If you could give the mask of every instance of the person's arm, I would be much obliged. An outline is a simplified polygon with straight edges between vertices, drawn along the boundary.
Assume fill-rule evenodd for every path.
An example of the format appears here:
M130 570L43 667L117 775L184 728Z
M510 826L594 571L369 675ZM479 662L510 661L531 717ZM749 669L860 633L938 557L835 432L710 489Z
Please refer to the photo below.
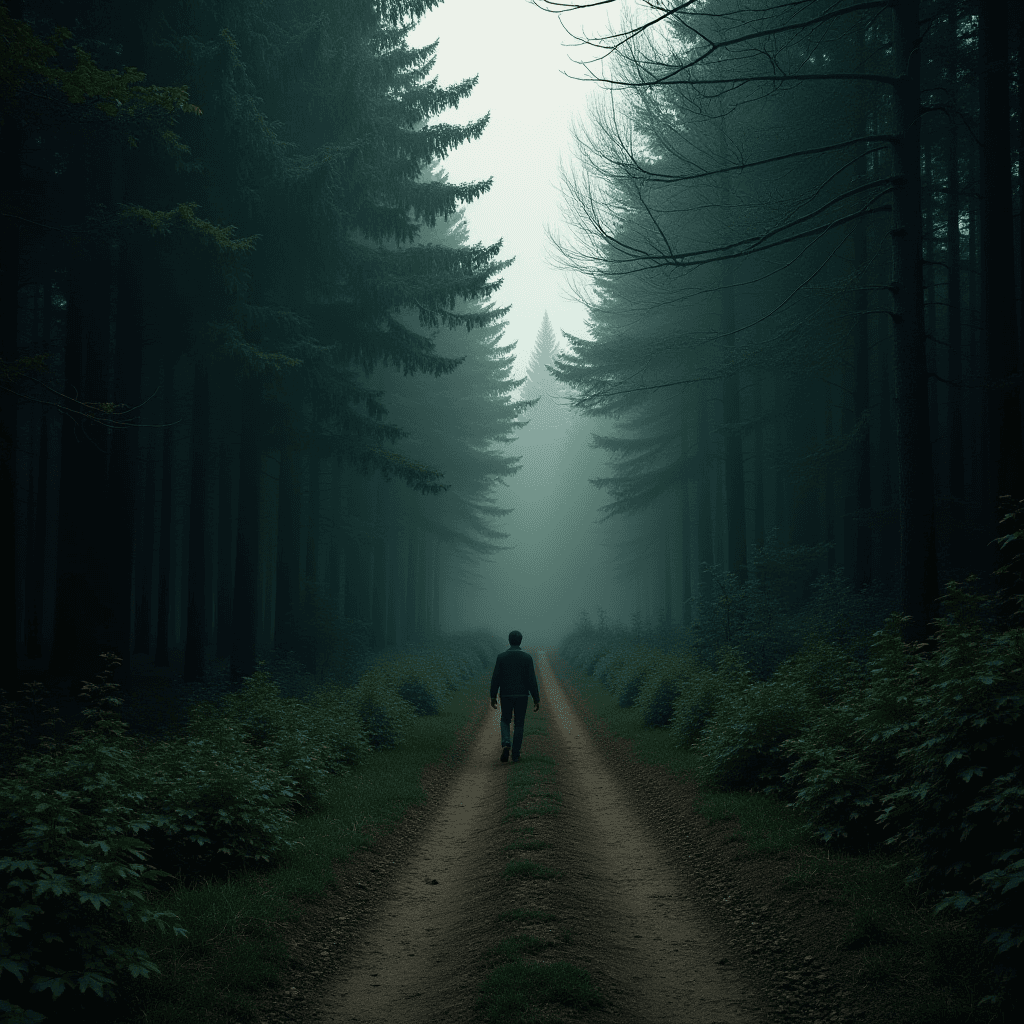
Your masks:
M499 675L500 658L496 658L495 665L492 674L490 688L490 700L493 705L495 703L500 682Z
M529 674L528 686L534 700L536 711L539 706L539 688L532 657L531 655L529 665Z

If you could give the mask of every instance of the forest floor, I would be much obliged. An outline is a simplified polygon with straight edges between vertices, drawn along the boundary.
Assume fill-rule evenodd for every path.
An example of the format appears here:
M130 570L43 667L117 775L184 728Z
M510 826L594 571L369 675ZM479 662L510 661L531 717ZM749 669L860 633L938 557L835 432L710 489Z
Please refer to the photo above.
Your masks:
M735 821L710 822L695 812L696 786L684 777L633 758L628 742L611 737L572 684L558 680L544 652L537 656L542 702L539 714L529 709L520 763L501 763L497 712L486 706L464 731L464 757L423 772L427 801L410 809L399 826L335 869L338 884L295 925L284 925L292 953L284 986L268 994L257 1009L263 1024L300 1020L304 1024L466 1022L495 1019L482 996L495 972L494 946L524 933L535 937L521 964L569 964L601 994L600 1006L533 1005L520 1020L666 1022L704 1024L876 1022L908 1019L892 1001L892 989L858 982L858 961L837 939L849 927L850 909L828 889L795 889L786 883L806 855L797 850L777 854L753 853L739 837ZM509 773L537 773L542 764L550 767L533 799L558 806L555 814L508 814ZM506 871L518 848L540 867L533 877ZM530 985L537 968L522 968L523 985ZM534 841L522 842L524 824Z

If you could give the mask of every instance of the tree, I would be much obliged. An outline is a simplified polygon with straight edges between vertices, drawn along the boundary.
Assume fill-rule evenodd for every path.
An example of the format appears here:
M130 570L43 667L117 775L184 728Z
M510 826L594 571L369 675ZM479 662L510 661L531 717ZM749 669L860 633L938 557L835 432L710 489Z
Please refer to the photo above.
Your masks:
M896 344L895 370L901 537L900 600L917 636L925 632L938 592L934 502L927 396L923 303L920 155L920 33L918 0L896 2L888 31L873 30L868 54L850 47L848 35L864 33L863 18L888 4L807 5L795 16L788 6L767 0L753 9L724 0L694 9L690 4L650 5L656 16L595 42L613 57L614 70L591 78L628 91L640 113L637 119L677 163L667 169L623 137L605 164L629 183L651 227L646 239L623 241L591 188L577 191L590 232L603 243L600 251L577 248L562 252L576 271L596 263L612 274L671 267L683 271L778 253L784 259L795 243L810 247L865 217L890 213L893 263L890 312ZM698 195L709 177L728 180L753 169L756 184L777 183L786 200L780 207L748 195L758 213L718 240L697 239L681 245L662 229L664 207L651 202L650 194L676 186ZM818 110L841 83L877 89L876 109L888 108L888 125L864 136L844 130L841 117L815 124L816 133L780 150L776 140L787 135L765 130L770 119L792 119L793 97L816 97ZM841 161L861 160L865 145L888 152L889 170L867 181L846 184ZM724 124L741 147L732 152L715 139L714 123ZM544 2L545 10L583 9L597 5ZM761 120L761 132L743 132L753 109ZM664 25L671 39L667 46L654 40L654 27ZM734 502L739 498L739 479L732 473Z

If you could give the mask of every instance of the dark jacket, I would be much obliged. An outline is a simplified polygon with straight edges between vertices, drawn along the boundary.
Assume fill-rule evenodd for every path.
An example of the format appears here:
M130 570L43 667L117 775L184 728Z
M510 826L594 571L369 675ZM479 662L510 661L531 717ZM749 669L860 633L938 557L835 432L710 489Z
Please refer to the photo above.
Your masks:
M500 688L502 696L509 697L532 695L535 703L539 703L539 690L532 657L519 647L511 647L497 656L490 687L490 697L494 701Z

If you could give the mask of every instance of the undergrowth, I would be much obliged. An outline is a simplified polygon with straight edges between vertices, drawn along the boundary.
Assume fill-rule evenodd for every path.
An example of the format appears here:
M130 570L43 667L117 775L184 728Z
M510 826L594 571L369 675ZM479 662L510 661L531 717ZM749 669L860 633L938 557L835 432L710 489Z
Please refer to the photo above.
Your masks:
M704 615L696 627L679 636L648 628L628 630L583 616L558 649L569 663L607 688L621 706L639 709L644 726L666 728L675 747L691 753L696 777L705 794L762 792L783 800L818 841L851 853L897 847L912 868L904 883L927 893L934 914L962 909L980 921L992 954L997 990L987 993L981 1003L1002 1004L1019 1000L1024 924L1024 842L1022 838L1021 713L1024 694L1023 588L982 595L977 577L946 585L930 645L907 643L901 635L906 619L884 614L872 592L855 595L839 573L807 581L802 563L787 567L780 555L761 551L749 584L740 589L722 573L709 574L720 591L704 596ZM1003 519L1013 530L996 541L1004 547L1024 537L1024 503ZM792 604L797 583L813 595L803 607ZM1019 607L1009 620L995 613L1015 601ZM870 629L872 607L881 620ZM1019 573L1015 560L1005 571Z
M284 695L263 664L239 689L192 705L183 731L158 737L131 734L122 718L114 675L119 659L108 653L100 677L83 685L86 722L57 743L47 731L57 723L36 682L24 688L20 702L0 705L0 732L4 753L0 791L0 1010L6 1020L36 1024L46 1019L39 999L83 998L82 1009L113 1000L126 979L148 978L159 970L144 947L120 940L153 928L187 937L187 921L148 906L162 890L187 880L223 878L237 869L279 862L294 844L289 827L296 815L316 812L333 777L344 776L376 751L399 745L413 718L438 714L459 686L489 663L498 644L485 635L444 637L444 646L378 656L354 686L321 685L306 700Z

